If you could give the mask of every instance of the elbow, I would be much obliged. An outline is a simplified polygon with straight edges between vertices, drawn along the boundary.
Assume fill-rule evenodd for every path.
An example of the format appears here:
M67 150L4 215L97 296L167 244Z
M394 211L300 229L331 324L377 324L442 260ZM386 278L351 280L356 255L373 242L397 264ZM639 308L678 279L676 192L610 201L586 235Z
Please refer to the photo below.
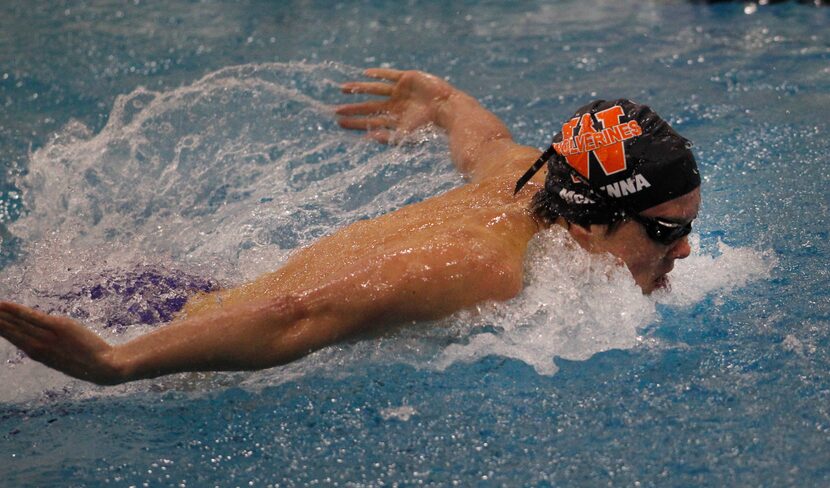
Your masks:
M265 350L260 356L268 363L260 366L269 367L287 364L342 339L342 326L343 318L331 313L325 306L310 299L308 295L273 298L266 304L268 317L266 331L261 341L262 346Z
M272 315L276 322L294 322L305 318L309 315L310 305L308 300L304 296L292 295L285 295L274 298L269 298L266 303L265 306L269 314Z
M244 327L246 337L242 338L240 343L250 352L244 360L242 369L252 370L268 368L285 364L309 352L300 352L292 340L309 315L309 306L305 297L293 295L283 295L276 297L268 297L251 304L243 311L237 311L235 315L226 318L235 323L234 327Z

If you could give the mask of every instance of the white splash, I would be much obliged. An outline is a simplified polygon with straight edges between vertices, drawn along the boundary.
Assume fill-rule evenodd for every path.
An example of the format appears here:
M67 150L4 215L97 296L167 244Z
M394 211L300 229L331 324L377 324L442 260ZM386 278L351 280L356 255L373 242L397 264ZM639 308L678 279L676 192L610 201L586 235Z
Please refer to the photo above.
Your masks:
M714 255L702 255L699 238L692 236L690 243L692 247L692 256L678 262L671 276L671 291L655 293L655 297L659 303L676 306L686 306L696 303L715 290L728 292L744 286L751 281L767 278L779 262L773 251L758 251L748 248L733 248L718 240L717 251Z
M448 162L445 141L430 130L415 135L416 143L384 148L337 128L329 103L338 100L338 82L358 76L358 69L334 64L275 63L224 68L189 85L163 92L141 89L117 98L106 126L95 135L77 121L69 124L29 158L29 172L16 183L24 190L26 214L6 230L23 241L23 255L0 273L0 297L73 315L111 341L120 342L148 329L134 325L124 334L103 327L120 303L115 300L95 300L78 289L138 269L170 269L232 285L253 278L264 270L274 270L292 250L357 219L375 216L458 185L462 180ZM517 298L505 303L484 305L436 324L417 324L377 338L329 347L288 366L255 373L185 375L105 389L75 381L24 358L5 341L0 341L0 402L16 402L53 395L83 397L170 388L206 390L228 383L257 387L317 373L340 375L359 369L362 362L405 363L436 369L494 354L522 360L544 375L556 372L554 358L585 359L600 351L637 347L639 329L658 319L654 300L677 307L692 304L714 290L729 290L769 274L775 258L752 250L722 246L718 256L695 255L677 267L672 294L644 298L624 267L608 257L588 255L555 229L535 237L528 257L526 288ZM145 306L140 295L131 305Z
M767 277L777 263L773 254L743 248L731 248L721 243L719 256L700 255L699 239L692 237L694 255L679 263L671 277L672 291L657 293L650 297L642 294L627 269L608 255L592 255L578 247L561 228L553 228L537 235L532 243L526 263L528 276L525 290L512 301L478 308L481 315L461 314L454 319L470 326L467 340L448 346L430 365L441 370L459 361L470 362L489 354L518 359L534 367L539 374L553 375L557 370L553 360L557 357L573 360L584 360L602 351L634 348L643 340L638 331L660 318L655 308L657 303L684 306L692 305L711 292L732 290L750 281ZM498 330L477 333L489 327Z

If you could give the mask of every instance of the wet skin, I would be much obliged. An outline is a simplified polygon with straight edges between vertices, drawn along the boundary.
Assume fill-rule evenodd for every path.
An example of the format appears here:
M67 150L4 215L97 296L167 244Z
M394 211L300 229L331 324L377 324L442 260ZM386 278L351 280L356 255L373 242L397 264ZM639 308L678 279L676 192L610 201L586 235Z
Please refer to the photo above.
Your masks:
M523 279L523 262L529 240L544 226L529 212L530 200L545 179L542 171L517 195L513 195L514 182L541 153L535 148L517 145L503 123L469 96L434 76L422 72L375 69L365 73L379 81L345 83L345 93L373 95L381 98L340 106L337 110L341 127L364 131L368 137L384 142L430 123L448 134L451 160L470 182L458 188L374 219L357 222L296 252L282 267L248 284L195 298L174 322L119 346L110 346L90 330L68 318L50 316L16 304L0 303L0 334L35 359L75 377L102 384L111 384L185 371L260 369L289 362L310 352L363 331L419 320L439 318L486 300L507 300L520 292ZM627 265L646 294L657 286L674 261L689 254L686 239L667 247L651 242L641 225L628 221L610 235L603 226L568 227L575 240L591 252L610 252ZM698 191L644 211L643 215L684 222L697 215Z
M504 300L519 292L523 276L523 261L528 242L540 227L528 209L532 194L528 192L517 198L512 193L514 174L469 184L371 220L354 223L298 251L279 269L243 286L202 296L190 302L185 310L188 316L210 313L226 306L272 296L306 294L311 291L321 299L325 295L336 298L358 294L369 300L395 302L395 306L387 306L385 314L411 320L436 318L487 299ZM399 295L400 282L408 282L407 293Z
M660 287L666 286L667 280L666 275L673 270L675 260L686 258L691 252L687 237L683 237L669 246L656 242L649 237L642 225L632 220L627 220L609 234L606 225L593 225L586 229L575 225L568 226L571 234L582 247L592 252L606 252L612 254L627 266L635 281L642 289L644 293L650 293ZM697 217L701 200L699 188L687 194L645 210L640 215L686 225Z

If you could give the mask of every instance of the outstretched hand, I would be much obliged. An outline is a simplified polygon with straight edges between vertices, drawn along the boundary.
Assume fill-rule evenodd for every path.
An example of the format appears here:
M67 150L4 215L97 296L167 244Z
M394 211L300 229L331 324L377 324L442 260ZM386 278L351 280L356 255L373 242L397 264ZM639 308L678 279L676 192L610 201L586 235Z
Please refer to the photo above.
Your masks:
M387 143L394 134L403 135L430 123L439 124L439 108L456 90L448 83L430 74L418 71L403 71L391 69L376 68L366 70L364 75L383 81L369 82L350 82L342 84L342 92L352 94L366 94L382 96L382 99L342 105L337 108L338 122L344 129L366 130L368 136L381 142Z
M118 382L117 370L110 364L109 355L112 347L93 332L70 318L52 316L24 306L8 302L0 302L0 335L22 350L32 359L73 377L101 384L114 384Z

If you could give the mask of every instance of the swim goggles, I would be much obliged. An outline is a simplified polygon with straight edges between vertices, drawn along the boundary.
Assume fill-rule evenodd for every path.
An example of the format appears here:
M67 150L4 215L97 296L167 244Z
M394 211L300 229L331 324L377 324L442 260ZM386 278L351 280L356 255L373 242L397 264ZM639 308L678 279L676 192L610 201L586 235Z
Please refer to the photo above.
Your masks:
M692 221L684 224L644 216L620 204L594 188L585 177L568 164L560 161L559 164L565 168L573 177L584 183L590 193L614 211L619 218L629 218L641 224L650 238L656 242L668 246L673 244L690 233L692 229ZM518 181L513 194L518 192L543 165L550 160L555 151L551 145Z
M641 224L645 229L648 236L653 240L664 245L670 245L689 234L692 229L692 221L684 224L666 221L659 219L646 217L633 212L624 212L624 216L629 218Z

